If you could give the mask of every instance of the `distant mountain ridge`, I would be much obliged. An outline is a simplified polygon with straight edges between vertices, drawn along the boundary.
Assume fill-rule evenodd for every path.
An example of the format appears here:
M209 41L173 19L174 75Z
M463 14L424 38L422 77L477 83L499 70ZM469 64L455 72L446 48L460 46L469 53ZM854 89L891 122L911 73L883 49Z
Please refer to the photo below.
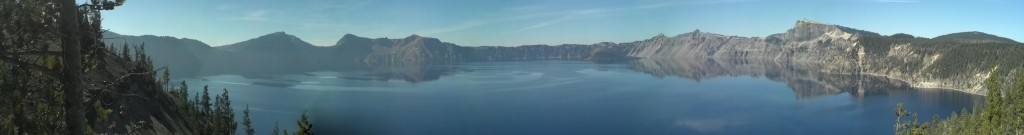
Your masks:
M284 32L276 32L270 34L264 35L259 37L244 41L232 44L221 46L215 47L222 50L233 51L289 51L296 50L301 51L305 49L312 49L317 47L304 41L293 35L290 35Z
M1018 43L1018 42L1008 38L1002 37L997 36L985 33L974 31L968 32L962 32L949 34L938 36L932 39L939 40L948 40L960 42L971 43Z
M1024 63L1016 61L1024 58L1016 53L1024 50L1019 42L979 32L956 33L933 38L906 38L907 34L888 36L883 36L873 32L806 20L799 20L793 27L785 32L764 37L748 37L730 36L698 31L685 33L670 37L662 35L639 41L622 43L613 43L546 45L527 45L511 47L484 46L474 47L461 46L432 38L415 35L397 39L361 37L347 33L332 46L314 46L292 35L282 32L277 32L229 45L213 47L194 40L149 36L123 36L111 33L106 35L123 37L131 43L145 43L157 66L171 65L171 69L190 71L181 75L240 74L263 73L302 72L321 70L358 69L394 66L418 67L417 65L487 61L534 60L548 60L552 59L601 61L651 58L664 59L682 58L741 59L784 62L814 63L825 65L820 70L828 73L845 74L866 74L883 76L906 81L913 86L956 89L974 93L983 93L981 82L987 77L978 75L992 71L991 65L998 65L1001 73L1016 73L1016 69ZM109 38L107 43L124 43Z

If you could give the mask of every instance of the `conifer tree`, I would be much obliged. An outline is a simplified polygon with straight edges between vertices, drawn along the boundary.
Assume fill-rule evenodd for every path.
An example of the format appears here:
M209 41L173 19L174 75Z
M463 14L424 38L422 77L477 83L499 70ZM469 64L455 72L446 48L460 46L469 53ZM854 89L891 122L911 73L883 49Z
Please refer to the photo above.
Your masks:
M213 99L215 100L214 105L213 111L212 111L210 116L208 116L208 117L212 123L211 126L213 135L214 134L227 134L224 130L227 126L222 119L223 119L223 109L219 106L223 103L219 95L217 97Z
M293 134L298 135L313 135L312 130L313 125L309 122L309 120L308 111L304 111L302 115L300 120L297 122L298 126L297 132Z
M200 108L200 112L201 112L203 116L209 116L211 112L211 106L209 94L208 89L208 85L205 85L203 91L200 102L199 102L201 106Z
M234 115L233 108L231 108L231 104L229 99L229 95L227 90L223 88L223 92L217 99L217 115L213 117L215 117L219 124L220 128L218 127L219 133L228 134L235 134L237 127L237 123L234 122Z
M188 100L188 86L184 80L179 84L181 85L177 92L175 93L177 94L176 96L184 101L190 101L192 100Z
M987 134L1001 134L999 131L1002 129L1000 128L1003 115L1002 112L1002 93L1000 89L1000 85L996 76L998 72L994 70L989 74L989 78L990 79L986 80L987 93L985 105L985 108L982 115L985 121L982 125L982 130L988 132Z
M125 42L122 47L121 52L121 56L127 61L131 61L131 56L129 52L130 48L127 46L129 46L127 42Z
M169 91L173 90L171 86L169 85L170 81L170 77L169 68L164 68L162 77L161 78L160 84L161 84L165 87L164 89Z
M252 135L254 134L254 130L252 126L252 123L250 119L250 112L249 105L246 105L246 107L243 111L243 124L245 127L245 129L246 135Z
M275 121L274 128L272 130L271 135L280 135L279 125L277 121Z

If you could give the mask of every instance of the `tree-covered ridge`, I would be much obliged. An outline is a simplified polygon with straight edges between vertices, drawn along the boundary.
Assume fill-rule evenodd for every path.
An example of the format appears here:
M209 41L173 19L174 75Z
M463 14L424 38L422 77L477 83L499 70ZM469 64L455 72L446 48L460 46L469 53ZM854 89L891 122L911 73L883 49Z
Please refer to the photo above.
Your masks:
M997 36L981 32L973 31L968 32L964 32L954 33L938 36L932 39L941 40L957 42L968 43L1018 43L1018 42L1008 38L1002 37Z
M205 133L232 134L236 131L227 91L217 97L212 106L200 106L199 103L211 103L208 98L199 98L189 99L187 86L182 81L182 88L168 86L170 73L166 68L154 69L148 56L144 52L144 45L134 49L134 53L129 53L131 49L126 46L121 49L108 49L102 52L106 55L96 67L87 69L84 76L86 81L85 102L88 106L85 110L87 125L86 134L146 134L169 133ZM60 83L56 80L41 76L33 76L32 70L18 70L22 66L14 64L0 67L0 94L5 98L0 98L0 102L4 103L0 110L0 133L7 134L65 134L66 130L61 120L67 118L63 116L62 101L59 97L64 96L56 91ZM46 65L60 66L53 58L42 62ZM162 79L157 79L156 71L163 70Z
M976 107L970 111L963 109L960 113L952 112L952 115L944 120L940 121L938 116L933 116L933 121L924 123L917 121L918 116L908 110L904 110L902 104L897 107L895 112L897 117L897 121L894 127L896 134L910 135L937 134L963 135L970 134L994 135L1013 134L1024 134L1024 116L1019 114L1024 114L1024 79L1016 79L1017 83L1010 88L1002 88L1002 83L1007 81L996 78L995 75L1000 74L997 69L989 73L989 77L985 85L989 92L986 96L986 100L983 108ZM1024 73L1015 74L1020 77L1024 77Z
M96 81L97 76L86 76L86 74L102 74L107 65L109 56L100 40L101 23L100 11L112 9L123 4L124 0L93 0L88 3L79 5L73 0L42 0L38 1L0 1L0 20L4 20L0 25L0 63L0 70L6 74L1 80L6 95L15 96L4 100L5 109L0 114L5 121L13 121L2 125L12 125L2 131L25 134L24 132L37 132L51 134L84 134L91 129L86 115L96 115L87 113L86 104L94 104L96 97L84 94L97 89L108 90L117 84ZM90 109L101 114L106 114L111 111L101 109ZM31 122L37 118L42 118L43 122ZM43 123L37 125L24 123Z
M235 134L237 126L226 89L211 101L208 89L204 88L202 96L190 97L187 85L183 81L179 87L170 86L170 71L166 66L154 67L152 57L147 54L144 45L131 45L122 42L122 47L108 46L102 40L102 35L100 11L112 9L123 4L125 0L93 0L78 6L74 0L32 0L12 1L0 1L0 53L0 134L192 134ZM247 134L253 134L247 108L244 117ZM302 126L308 132L312 125L307 122Z
M927 74L942 78L946 78L956 76L976 76L974 75L965 75L979 72L983 73L990 69L984 68L985 65L991 65L995 64L1001 66L997 70L1001 73L1010 73L1019 68L1024 64L1020 59L1024 59L1024 48L1024 44L1013 42L983 42L979 43L963 42L955 40L946 40L938 38L933 39L921 38L909 38L914 36L903 34L899 34L891 36L866 36L862 37L858 40L858 44L864 46L865 52L869 54L880 55L891 55L895 53L911 52L917 54L927 56L932 56L935 58L928 64L926 60L912 61L902 61L898 63L884 64L875 67L878 69L891 69L900 70L906 73L913 73L919 70L921 74ZM975 37L958 37L954 34L943 38L966 39L972 39ZM891 52L892 50L909 49L909 50L898 52ZM995 75L999 78L1005 78L1008 76L1000 75Z

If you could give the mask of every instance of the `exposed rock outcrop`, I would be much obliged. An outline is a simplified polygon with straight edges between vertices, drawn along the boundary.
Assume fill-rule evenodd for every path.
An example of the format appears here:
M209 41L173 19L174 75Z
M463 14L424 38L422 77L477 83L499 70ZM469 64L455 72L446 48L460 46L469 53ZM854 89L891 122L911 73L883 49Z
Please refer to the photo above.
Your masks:
M1013 60L1024 59L1022 55L1006 55L1023 49L1019 42L1000 40L1006 38L967 33L972 36L953 36L933 39L886 37L873 33L830 24L802 20L785 33L771 35L763 39L719 35L696 31L679 35L672 38L661 36L639 42L628 55L636 57L655 58L769 58L774 61L815 63L824 65L818 70L831 73L848 74L863 74L881 76L907 81L911 86L919 87L955 89L973 93L984 93L982 83L992 70L991 66L1008 67L998 73L1011 73L1022 65ZM999 78L1007 80L1015 79L1004 74L996 74Z

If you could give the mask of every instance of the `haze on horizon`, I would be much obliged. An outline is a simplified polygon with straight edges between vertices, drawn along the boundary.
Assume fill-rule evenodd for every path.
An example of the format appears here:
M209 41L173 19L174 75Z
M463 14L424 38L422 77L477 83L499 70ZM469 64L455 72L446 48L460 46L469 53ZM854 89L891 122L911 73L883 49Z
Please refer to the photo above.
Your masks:
M933 37L954 32L979 31L1024 42L1024 36L1018 33L1024 30L1024 8L1019 8L1024 2L1007 0L980 0L970 1L948 0L687 0L619 0L600 2L580 0L547 1L543 0L504 1L449 0L439 1L352 0L272 1L263 0L253 1L232 0L216 1L189 0L177 1L157 1L138 0L127 2L123 8L104 13L104 27L121 34L170 36L197 39L213 46L227 45L283 30L313 44L323 46L332 45L345 34L374 38L382 37L399 38L414 34L438 38L444 41L467 46L507 46L537 44L588 44L600 42L628 42L649 38L660 33L671 36L699 29L703 31L729 35L760 37L783 32L792 26L796 20L807 19L876 32L881 34L908 33L916 36Z

